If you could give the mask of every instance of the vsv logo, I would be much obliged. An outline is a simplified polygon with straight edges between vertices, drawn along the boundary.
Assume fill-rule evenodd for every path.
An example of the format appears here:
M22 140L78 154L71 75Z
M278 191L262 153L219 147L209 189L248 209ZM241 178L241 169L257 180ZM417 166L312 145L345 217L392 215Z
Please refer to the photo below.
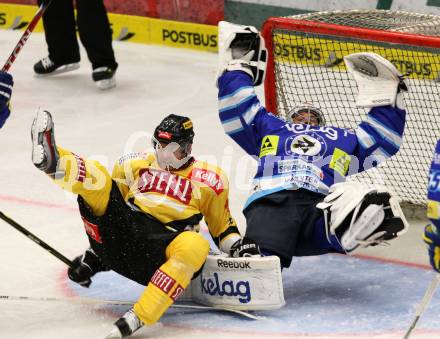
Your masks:
M239 281L235 282L231 280L226 280L222 282L219 279L218 273L214 273L212 278L201 277L201 283L202 293L207 295L213 296L217 295L221 297L225 295L226 296L237 296L240 303L249 303L251 299L251 293L250 288L249 281Z

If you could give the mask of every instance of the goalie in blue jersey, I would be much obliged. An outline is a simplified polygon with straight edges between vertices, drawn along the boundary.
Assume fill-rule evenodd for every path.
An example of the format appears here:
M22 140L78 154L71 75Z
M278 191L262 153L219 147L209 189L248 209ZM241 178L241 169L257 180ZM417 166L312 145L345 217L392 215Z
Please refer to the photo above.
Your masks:
M352 253L355 249L379 244L396 237L409 227L396 198L384 187L375 187L351 181L346 182L346 177L369 169L391 157L399 150L404 130L406 112L403 107L402 93L408 90L399 71L389 61L374 53L358 53L349 55L344 58L347 68L356 80L359 90L357 105L370 108L368 117L353 130L324 125L325 117L319 108L307 104L291 111L286 121L270 113L263 107L255 93L254 87L260 85L264 79L267 55L263 39L254 27L236 25L222 21L219 25L219 46L220 68L217 83L220 120L225 131L237 144L258 162L258 169L253 181L253 188L244 208L247 225L245 238L258 245L263 255L279 255L283 267L289 267L293 256L317 255L331 252Z
M433 158L429 175L428 194L428 205L427 214L432 224L426 226L423 239L428 245L428 252L431 265L435 271L440 272L440 139L436 146Z

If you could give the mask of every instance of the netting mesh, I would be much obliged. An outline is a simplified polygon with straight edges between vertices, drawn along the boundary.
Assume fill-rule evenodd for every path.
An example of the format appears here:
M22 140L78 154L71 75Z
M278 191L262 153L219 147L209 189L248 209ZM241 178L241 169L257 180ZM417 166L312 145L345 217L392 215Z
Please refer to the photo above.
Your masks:
M431 48L345 37L341 37L311 32L301 32L289 29L276 29L272 31L274 62L277 109L278 114L285 115L291 108L304 102L310 102L321 108L324 113L327 125L355 128L360 121L366 118L367 109L356 107L354 102L357 91L356 83L346 71L342 57L351 53L366 51L379 54L391 61L402 73L406 74L410 92L405 94L404 102L407 110L407 118L403 144L398 154L375 169L356 175L361 180L378 184L383 184L395 191L402 201L423 206L426 201L427 176L435 144L440 135L440 37L439 48ZM297 19L340 24L351 26L426 34L440 36L440 17L401 12L381 11L339 11L307 14L291 17Z
M332 11L318 12L291 16L291 18L310 21L324 22L346 26L384 30L427 35L432 36L440 36L440 16L423 14L400 11L378 10L352 10L342 11Z

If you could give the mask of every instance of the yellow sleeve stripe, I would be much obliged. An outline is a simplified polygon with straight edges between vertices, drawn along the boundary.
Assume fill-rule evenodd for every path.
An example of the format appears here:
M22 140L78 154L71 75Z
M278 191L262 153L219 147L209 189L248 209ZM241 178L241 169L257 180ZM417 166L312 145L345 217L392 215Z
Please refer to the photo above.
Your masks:
M430 245L433 244L433 241L425 235L423 235L423 238L424 242Z
M434 250L434 257L433 259L436 270L440 270L440 247L436 246Z

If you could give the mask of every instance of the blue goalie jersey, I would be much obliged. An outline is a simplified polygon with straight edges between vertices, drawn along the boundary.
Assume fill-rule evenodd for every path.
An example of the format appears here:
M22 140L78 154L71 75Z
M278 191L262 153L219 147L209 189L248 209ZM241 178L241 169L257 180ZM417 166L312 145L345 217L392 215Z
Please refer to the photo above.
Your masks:
M428 195L428 207L427 211L428 217L435 226L440 230L440 139L436 146L429 174Z
M401 145L405 122L406 111L390 106L376 107L371 109L366 120L360 123L355 130L326 126L314 126L302 124L291 124L268 112L261 104L255 93L250 76L241 71L231 71L223 74L218 80L219 94L219 116L225 132L249 154L258 161L258 169L253 182L253 188L245 207L257 199L269 194L283 190L303 188L317 193L328 194L330 186L337 182L344 181L346 176L364 171L377 165L396 153Z

